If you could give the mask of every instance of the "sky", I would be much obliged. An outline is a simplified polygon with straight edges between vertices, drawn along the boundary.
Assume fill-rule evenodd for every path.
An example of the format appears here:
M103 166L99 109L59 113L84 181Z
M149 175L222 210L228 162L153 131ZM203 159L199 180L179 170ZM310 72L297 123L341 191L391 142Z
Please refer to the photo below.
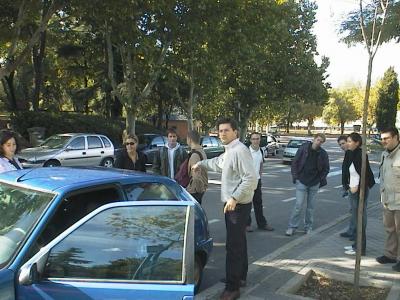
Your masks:
M367 76L367 70L368 54L366 49L361 44L350 48L346 44L339 42L340 37L338 31L340 22L348 12L358 8L359 0L316 0L318 7L317 16L317 22L314 26L314 31L317 37L318 49L319 54L329 57L330 63L328 70L329 75L328 80L332 85L335 88L351 84L360 84L365 87ZM386 70L392 65L395 69L396 73L400 75L400 43L391 42L383 45L379 48L374 60L372 72L372 85L381 78Z

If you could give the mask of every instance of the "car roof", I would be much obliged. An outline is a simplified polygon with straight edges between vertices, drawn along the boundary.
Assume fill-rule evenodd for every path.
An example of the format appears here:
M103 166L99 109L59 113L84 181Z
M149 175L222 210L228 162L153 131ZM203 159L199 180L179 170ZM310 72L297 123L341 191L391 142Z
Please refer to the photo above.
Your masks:
M30 188L53 192L59 192L63 191L74 190L85 187L95 186L103 184L121 182L127 181L132 182L158 182L166 184L175 184L174 181L166 177L127 170L99 167L57 167L51 168L41 167L43 168L25 169L1 173L0 176L0 181L11 184L15 184Z

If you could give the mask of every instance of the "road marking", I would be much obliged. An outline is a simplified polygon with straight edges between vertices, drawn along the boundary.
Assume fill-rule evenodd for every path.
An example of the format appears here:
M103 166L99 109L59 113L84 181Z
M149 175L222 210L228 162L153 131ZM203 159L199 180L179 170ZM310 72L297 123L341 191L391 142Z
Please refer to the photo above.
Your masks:
M209 178L208 183L212 184L221 185L221 181L220 180L216 180L210 179Z
M328 177L337 176L335 175L339 175L343 172L340 170L332 172L331 172L326 176Z
M342 188L342 185L339 185L334 187L335 189Z
M218 219L211 219L213 220L209 220L208 223L211 224L216 223L221 221Z
M288 202L292 201L296 199L296 197L292 197L287 199L282 200L282 202Z

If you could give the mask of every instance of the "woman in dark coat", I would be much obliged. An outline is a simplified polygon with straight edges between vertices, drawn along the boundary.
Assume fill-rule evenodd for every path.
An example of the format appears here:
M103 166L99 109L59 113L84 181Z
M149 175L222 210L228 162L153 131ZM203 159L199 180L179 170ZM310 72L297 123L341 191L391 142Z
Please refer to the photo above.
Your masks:
M126 136L124 144L126 149L123 149L117 157L115 163L116 168L133 170L137 171L146 172L146 165L145 167L146 160L143 154L137 151L138 139L136 135L130 134Z

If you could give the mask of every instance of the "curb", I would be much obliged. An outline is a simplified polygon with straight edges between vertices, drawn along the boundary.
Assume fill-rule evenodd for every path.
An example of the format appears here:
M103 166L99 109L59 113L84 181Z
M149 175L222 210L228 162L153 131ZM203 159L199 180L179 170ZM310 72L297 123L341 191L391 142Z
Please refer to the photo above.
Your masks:
M248 273L248 277L259 268L266 262L274 259L281 255L282 253L290 250L300 244L308 240L317 234L324 232L345 220L350 217L350 213L348 213L337 218L329 223L322 226L317 229L310 234L299 237L281 247L277 249L271 253L255 261L249 265ZM224 283L217 283L215 284L196 295L196 299L205 299L203 300L211 299L220 293L224 288ZM378 202L367 207L367 211L371 210L375 208L382 203ZM396 287L400 290L400 285ZM391 298L393 300L397 298Z

